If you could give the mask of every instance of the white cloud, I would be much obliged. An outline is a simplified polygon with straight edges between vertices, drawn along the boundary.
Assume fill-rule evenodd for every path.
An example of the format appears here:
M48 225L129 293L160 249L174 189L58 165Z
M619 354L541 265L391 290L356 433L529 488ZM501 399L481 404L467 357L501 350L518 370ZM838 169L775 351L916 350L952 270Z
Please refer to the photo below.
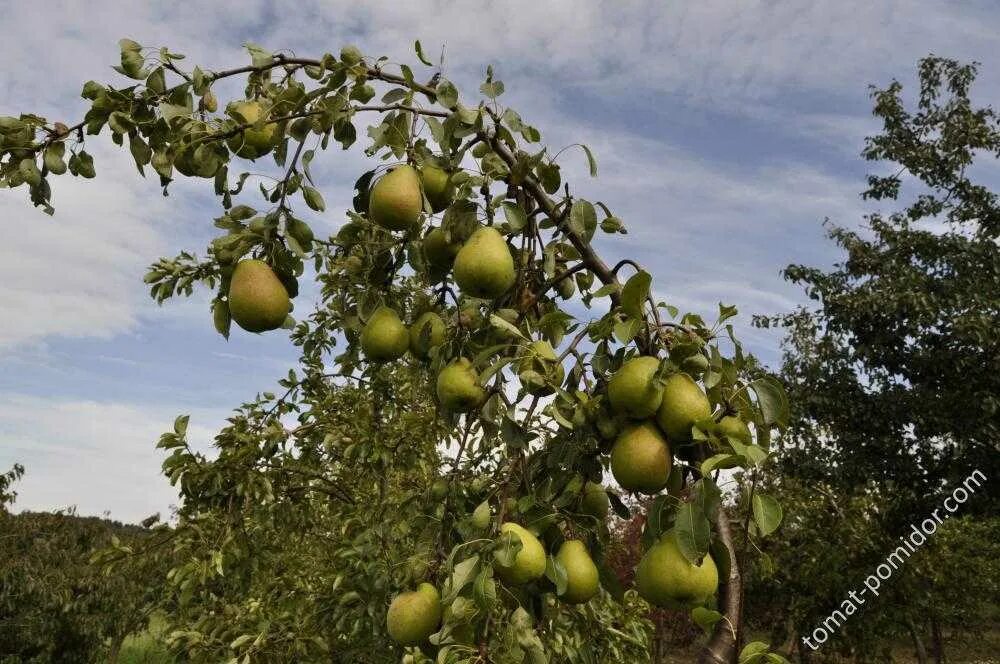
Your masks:
M149 259L165 248L155 220L168 218L155 183L140 180L121 154L109 158L107 149L94 149L101 178L100 184L64 176L55 184L57 215L54 219L31 207L25 189L0 190L0 217L5 223L5 241L0 246L0 310L6 312L4 325L0 329L0 349L51 336L106 338L136 326L136 304L145 294L138 286Z
M175 416L192 410L165 406L149 407L133 404L44 398L8 393L0 395L0 469L6 469L16 462L25 465L26 475L18 486L19 498L15 506L21 510L54 510L74 506L84 515L99 515L109 510L114 518L136 522L157 511L167 518L169 506L177 502L177 493L158 472L165 453L155 449L155 443L163 432L170 430ZM218 426L222 425L226 412L200 410L193 413L187 436L195 449L206 449Z

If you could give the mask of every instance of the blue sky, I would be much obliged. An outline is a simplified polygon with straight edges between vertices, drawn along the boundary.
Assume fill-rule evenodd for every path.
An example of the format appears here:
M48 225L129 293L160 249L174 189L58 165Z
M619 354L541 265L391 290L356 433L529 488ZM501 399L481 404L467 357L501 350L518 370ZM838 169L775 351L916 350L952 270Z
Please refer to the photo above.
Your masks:
M683 309L713 315L720 300L739 306L742 337L767 364L778 362L780 337L747 327L751 313L784 312L804 300L778 273L790 261L829 266L838 255L823 233L822 220L857 228L866 209L857 196L869 167L858 156L864 137L877 129L870 115L867 84L912 83L917 59L929 53L984 62L978 92L984 103L998 98L1000 71L991 58L1000 26L1000 10L985 2L699 2L368 2L241 2L143 4L91 1L84 13L77 2L20 3L6 7L0 33L0 116L32 111L72 124L85 110L78 91L86 79L122 83L112 70L120 37L185 53L189 63L216 70L246 63L243 41L312 56L353 42L367 54L413 63L412 42L419 38L434 60L444 47L446 74L471 98L489 63L507 86L503 100L542 130L545 142L554 148L580 141L595 149L601 177L590 181L582 153L569 149L560 160L578 195L606 202L625 222L631 233L597 243L610 262L629 255L653 271L657 296ZM21 191L0 190L0 285L0 471L17 460L27 467L18 504L21 509L55 509L75 504L81 513L135 520L168 508L176 494L160 476L155 440L179 412L192 414L191 436L204 448L232 406L272 386L294 361L295 351L281 333L256 337L236 331L228 343L212 331L206 293L158 307L146 297L141 278L151 260L183 249L201 250L212 235L217 206L203 183L177 183L165 200L155 181L138 178L128 157L104 138L87 140L100 174L96 181L57 180L53 220L30 207ZM312 166L324 183L328 212L311 217L317 228L332 233L342 221L352 183L368 165L358 146L351 153L331 152Z

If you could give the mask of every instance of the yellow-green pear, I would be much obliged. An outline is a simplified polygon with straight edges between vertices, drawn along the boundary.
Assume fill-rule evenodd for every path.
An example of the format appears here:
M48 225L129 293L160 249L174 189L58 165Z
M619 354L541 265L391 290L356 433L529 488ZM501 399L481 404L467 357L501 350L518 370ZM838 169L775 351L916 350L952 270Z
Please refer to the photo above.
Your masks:
M592 516L601 521L605 520L608 515L610 507L610 501L607 493L604 487L598 483L587 481L583 487L581 501L581 511L585 514Z
M449 206L454 197L455 188L451 180L451 174L438 166L427 164L421 167L420 176L424 191L434 213L440 212Z
M663 399L656 415L657 422L670 441L675 442L688 442L692 437L691 429L694 423L711 415L711 405L706 395L693 379L685 373L676 373L667 376L663 390Z
M445 341L446 326L441 317L433 311L429 311L420 315L411 326L409 332L409 349L414 356L420 359L427 359L431 348L441 345Z
M556 558L566 570L567 578L566 591L559 597L564 601L574 604L579 604L589 601L599 590L599 572L583 542L579 540L567 540L561 546L557 554Z
M450 242L444 230L440 228L433 228L424 238L422 244L423 252L431 274L436 279L441 279L451 270L461 246L458 242Z
M617 370L608 383L607 392L611 406L617 412L636 419L644 419L654 414L661 403L663 393L662 386L654 379L661 363L658 358L650 356L640 356L628 360Z
M390 637L399 644L406 646L418 645L426 641L429 636L437 631L442 617L442 610L439 593L435 587L428 583L421 583L415 591L402 593L396 596L391 603L387 615L387 626Z
M407 164L395 168L379 179L371 190L369 198L369 218L375 223L387 229L395 231L408 230L416 226L423 208L420 179L415 169Z
M456 412L468 412L477 408L486 400L486 391L479 383L479 375L469 359L461 358L454 361L442 369L437 378L436 385L436 392L438 400L442 407L449 411Z
M639 595L656 606L679 609L689 609L701 604L716 592L718 584L718 570L711 556L707 554L698 565L694 565L685 558L677 543L675 533L672 531L660 537L662 538L648 550L641 560L636 570L635 582Z
M450 484L445 478L438 478L431 484L430 494L433 499L438 500L443 500L448 493Z
M287 292L281 281L267 263L256 259L244 259L237 264L231 277L228 295L228 307L233 320L242 328L251 332L262 332L279 328L284 322L291 308L291 303Z
M614 478L624 489L650 494L656 493L666 485L672 466L672 458L669 445L655 425L650 422L644 422L625 429L617 438L611 452L611 467Z
M490 520L492 515L490 505L488 501L484 501L476 507L471 516L471 522L474 527L480 530L484 530L489 526Z
M530 344L530 350L525 352L518 365L518 370L520 374L532 371L540 377L545 377L546 382L534 382L539 379L525 381L524 387L528 393L543 396L551 394L555 391L550 384L561 385L564 379L564 367L558 361L558 357L550 343L545 340L536 340Z
M503 581L512 585L520 585L539 578L544 574L546 566L546 556L544 548L536 536L521 526L511 522L505 522L500 526L501 536L511 533L520 540L522 547L517 553L512 565L506 567L500 563L500 556L495 553L496 561L495 570Z
M360 340L362 349L369 360L377 362L390 361L400 358L406 351L409 345L409 332L394 309L386 306L381 306L370 316L361 333Z
M501 233L490 225L479 229L468 239L459 251L454 261L454 279L463 292L476 298L493 299L499 297L512 287L516 278L513 257L507 244Z
M737 416L725 415L716 425L716 433L720 436L728 436L748 445L753 443L752 435L747 424Z
M270 122L263 125L259 128L248 128L230 137L227 142L230 149L239 156L248 159L256 159L270 152L277 143L279 128L277 123ZM226 112L241 124L253 124L258 122L266 115L267 109L263 104L257 101L238 101L230 104Z

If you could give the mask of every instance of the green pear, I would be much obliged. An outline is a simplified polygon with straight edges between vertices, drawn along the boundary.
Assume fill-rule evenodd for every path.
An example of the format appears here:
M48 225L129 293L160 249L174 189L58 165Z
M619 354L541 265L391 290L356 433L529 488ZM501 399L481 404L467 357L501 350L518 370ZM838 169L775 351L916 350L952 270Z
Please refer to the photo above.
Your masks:
M415 591L398 594L392 601L387 614L387 626L390 637L399 644L405 646L418 645L426 641L429 636L437 631L442 617L442 610L439 593L435 587L428 583L421 583Z
M258 333L279 328L284 322L291 308L291 303L287 292L281 281L267 263L254 259L244 259L237 264L231 277L228 295L229 310L233 320L245 330Z
M489 525L492 516L490 506L488 501L484 501L479 504L473 512L470 519L473 526L480 530L485 530Z
M240 157L253 160L265 155L273 149L279 137L279 128L277 123L270 122L259 128L249 128L230 137L227 142L230 149ZM268 109L261 103L257 101L239 101L229 104L226 112L241 124L251 124L256 123L264 117Z
M684 373L675 373L667 377L663 390L663 399L656 416L657 422L670 441L675 442L688 442L692 437L691 429L694 423L711 415L711 405L706 395L690 376Z
M444 499L448 493L449 489L449 481L443 478L439 478L431 484L430 494L432 498L439 501Z
M670 449L662 434L655 425L649 422L644 422L627 428L619 435L611 451L611 467L614 478L624 489L649 494L656 493L666 485L672 466L672 458Z
M585 603L598 593L599 585L599 572L583 542L579 540L567 540L561 546L557 554L556 558L566 570L567 578L566 590L560 597L563 601L573 604Z
M710 555L706 555L698 565L694 565L685 558L677 543L675 533L671 531L659 539L645 554L637 567L635 579L638 592L645 599L656 606L679 609L689 609L702 604L716 592L718 584L718 571L715 563Z
M564 367L558 361L558 357L550 343L545 340L536 340L530 344L530 350L524 354L518 365L518 371L523 374L530 371L546 378L546 382L525 382L524 387L529 394L543 396L551 394L555 391L550 384L561 385L564 379Z
M372 189L369 198L369 218L375 223L389 230L400 231L411 229L417 225L423 208L420 179L415 169L407 164L395 168L379 179Z
M402 322L395 310L386 306L381 306L370 316L361 333L360 340L362 349L369 360L376 362L391 361L400 358L406 351L409 345L409 333L406 327Z
M424 255L431 273L436 279L440 279L451 270L457 254L462 246L458 243L449 241L444 230L440 228L433 228L424 238L422 244Z
M607 493L605 489L601 484L589 481L583 486L580 509L582 513L592 516L600 521L604 521L608 517L610 506L610 501Z
M522 547L517 553L512 565L508 566L501 565L499 556L495 554L497 559L495 569L502 580L511 585L520 585L539 578L544 574L546 566L546 556L544 548L536 536L521 526L511 522L505 522L500 527L501 535L511 533L520 540Z
M224 158L218 153L219 149L225 150L216 146L208 144L184 147L175 152L173 166L180 174L191 177L213 178L222 166Z
M479 298L494 299L508 291L514 284L516 277L513 258L507 243L499 231L490 226L479 229L468 239L459 251L454 261L454 278L463 293Z
M431 348L441 345L445 341L446 326L441 317L433 311L429 311L420 315L411 326L409 332L409 349L414 356L420 359L427 359Z
M730 415L726 415L720 419L715 428L716 432L719 436L727 436L735 439L746 445L752 444L753 442L751 431L746 423L738 417Z
M424 192L434 213L440 212L449 206L454 197L455 187L451 180L451 174L437 166L428 164L421 167L420 174Z
M658 358L650 356L640 356L628 360L617 370L608 383L607 392L611 406L617 412L636 419L642 419L652 416L661 404L663 391L661 385L654 379L661 363Z
M486 391L479 383L479 375L468 358L461 358L444 367L438 375L436 383L436 393L439 402L444 409L454 412L468 412L480 407L486 398Z
M683 371L693 376L700 376L708 370L710 366L709 359L699 352L684 359L680 365Z

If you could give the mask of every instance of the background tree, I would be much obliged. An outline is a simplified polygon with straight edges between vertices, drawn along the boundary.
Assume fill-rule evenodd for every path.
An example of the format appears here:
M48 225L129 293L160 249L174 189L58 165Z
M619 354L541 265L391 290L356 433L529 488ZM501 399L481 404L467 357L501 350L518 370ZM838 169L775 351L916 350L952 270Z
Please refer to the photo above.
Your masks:
M33 204L52 213L50 180L60 175L96 176L86 137L106 131L130 152L141 174L151 167L166 192L176 176L210 179L223 207L205 258L188 251L156 262L144 279L159 302L201 286L216 289L211 311L219 333L229 336L233 322L252 333L286 327L301 351L300 366L281 381L284 396L265 394L240 408L216 440L218 457L210 460L188 448L184 416L159 444L170 453L163 470L185 499L178 529L161 535L185 559L168 575L177 592L173 644L193 661L312 661L341 657L377 662L431 656L442 662L593 661L633 653L647 638L635 595L616 588L605 566L607 500L601 481L613 446L615 475L658 497L650 503L643 543L653 551L647 598L680 603L714 632L702 655L703 662L734 662L742 642L742 560L733 548L732 497L754 505L753 540L775 531L781 508L750 486L725 499L715 480L720 469L764 464L771 436L788 417L783 390L748 359L727 323L736 309L722 306L714 324L651 299L651 275L631 260L608 267L590 244L596 232L624 232L608 206L573 195L536 128L498 101L505 87L488 68L481 101L468 106L439 71L421 84L409 66L363 56L354 46L315 59L285 56L248 44L252 64L216 72L184 67L181 55L125 39L118 71L133 81L123 89L88 81L82 94L91 103L83 121L68 126L29 114L0 120L0 183L27 189ZM392 163L361 174L347 222L330 238L317 237L307 217L327 209L312 173L319 150L356 143L358 118L370 112L378 120L366 128L368 155ZM301 279L313 278L320 290L317 310L289 316ZM744 649L743 662L782 661L755 642ZM226 82L245 75L243 97L220 105ZM278 175L242 170L244 161L267 158L280 168ZM576 298L595 318L578 321L566 303ZM598 170L593 154L583 146L593 176ZM716 569L723 580L715 612ZM430 68L418 41L416 57Z
M955 537L975 535L992 526L979 520L997 514L999 354L996 330L1000 320L1000 201L988 185L987 161L1000 155L1000 127L993 109L974 107L970 94L978 67L931 56L920 62L916 109L909 110L899 82L872 91L874 113L884 125L881 133L868 139L862 156L891 166L882 174L871 175L862 198L878 203L905 202L899 211L870 213L861 232L832 227L829 236L846 252L846 259L829 271L792 264L785 271L786 279L803 286L818 307L756 322L788 329L783 375L792 396L792 427L783 439L776 490L796 505L797 520L786 532L789 538L775 549L785 592L779 594L792 615L805 602L804 625L797 616L790 619L800 631L835 607L832 571L847 565L860 578L895 547L897 538L939 506L946 493L977 469L989 479L961 509L968 519L949 528L951 543L926 552L893 579L893 589L865 619L839 634L844 650L865 653L884 632L911 633L916 641L932 633L939 647L942 623L963 626L942 592L944 584L927 581L946 576ZM996 584L995 568L972 556L965 560L978 569L968 577L949 576L957 592L973 596ZM825 545L831 540L845 543L844 549ZM966 585L973 577L986 586ZM980 615L988 623L993 611Z
M88 564L92 551L114 545L124 550L144 547L152 539L148 529L90 517L82 518L70 513L11 513L0 509L0 662L41 664L113 661L123 639L129 634L145 626L151 607L161 602L162 581L169 567L169 561L162 557L126 557L111 576ZM12 481L20 476L19 467L0 478L0 508L11 494Z

